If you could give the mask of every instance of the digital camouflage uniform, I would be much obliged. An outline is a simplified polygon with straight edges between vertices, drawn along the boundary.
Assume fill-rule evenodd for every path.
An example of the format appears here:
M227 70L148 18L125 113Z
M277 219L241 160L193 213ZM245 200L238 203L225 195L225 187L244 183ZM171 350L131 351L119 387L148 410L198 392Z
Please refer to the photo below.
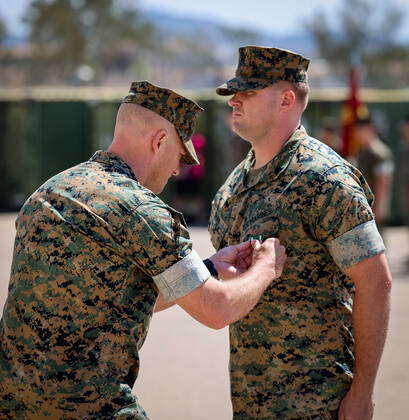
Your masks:
M228 178L214 198L209 228L213 245L217 249L242 242L256 236L277 237L286 249L287 259L282 276L267 289L254 309L245 317L230 326L230 367L232 403L235 420L306 419L326 419L337 418L336 411L341 400L350 387L354 362L354 345L351 323L351 311L354 291L353 282L343 273L344 269L383 251L384 247L376 227L370 206L373 197L362 175L327 146L308 136L303 127L299 127L275 157L263 167L253 170L255 158L253 149Z
M88 161L56 175L39 188L25 203L16 220L17 230L8 296L0 326L0 419L148 419L131 390L139 371L139 351L145 339L159 290L170 301L188 294L209 278L210 274L194 250L181 214L167 206L153 193L139 184L130 167L115 154L99 151ZM153 110L164 115L163 109L152 106Z

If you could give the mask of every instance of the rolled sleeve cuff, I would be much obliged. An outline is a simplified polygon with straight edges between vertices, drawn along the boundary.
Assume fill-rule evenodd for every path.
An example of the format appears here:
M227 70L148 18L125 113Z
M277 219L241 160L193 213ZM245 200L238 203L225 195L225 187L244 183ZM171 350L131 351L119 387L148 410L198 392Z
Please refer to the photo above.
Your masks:
M384 251L385 247L376 225L375 220L371 220L355 227L351 230L331 241L326 244L330 253L336 264L343 270L350 267L363 260L378 254Z
M195 289L200 286L212 276L195 250L192 250L188 255L161 273L153 277L155 283L167 302L176 300L188 294Z

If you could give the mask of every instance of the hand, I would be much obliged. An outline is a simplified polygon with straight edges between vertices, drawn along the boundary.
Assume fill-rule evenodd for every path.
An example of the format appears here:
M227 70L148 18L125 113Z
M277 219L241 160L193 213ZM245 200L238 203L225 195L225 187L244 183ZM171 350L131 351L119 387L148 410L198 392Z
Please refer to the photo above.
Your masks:
M285 248L282 246L277 238L268 238L262 243L256 240L252 241L253 251L253 266L267 275L270 280L273 280L281 276L286 259Z
M371 396L367 397L361 393L354 393L352 389L351 389L344 398L341 402L338 414L338 420L371 420L373 417L374 408L374 404Z
M253 248L251 243L248 241L243 243L223 248L210 258L214 264L219 274L219 278L224 279L235 277L246 271L250 266L252 262L252 258Z

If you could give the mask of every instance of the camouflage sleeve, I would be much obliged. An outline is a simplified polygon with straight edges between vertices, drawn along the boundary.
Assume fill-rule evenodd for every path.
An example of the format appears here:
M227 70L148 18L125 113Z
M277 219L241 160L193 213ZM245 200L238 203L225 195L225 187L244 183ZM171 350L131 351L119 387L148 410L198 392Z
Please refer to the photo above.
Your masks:
M338 266L343 270L365 259L382 252L385 248L381 237L377 229L373 214L364 192L357 186L349 185L342 182L328 181L318 187L314 199L314 204L309 214L309 224L310 230L315 239L324 244Z
M145 273L153 278L159 290L164 296L165 300L170 301L180 298L202 285L211 275L199 256L192 248L192 243L187 229L180 214L165 206L160 206L155 203L141 204L134 213L133 217L126 224L125 234L127 247L136 265Z
M375 219L361 224L337 238L327 243L328 250L336 263L342 270L352 266L361 261L372 256L376 255L385 250L385 246L376 226Z
M226 224L222 217L220 210L220 198L218 192L212 202L211 211L209 220L208 229L213 247L217 250L219 250L221 246L223 235L226 230Z

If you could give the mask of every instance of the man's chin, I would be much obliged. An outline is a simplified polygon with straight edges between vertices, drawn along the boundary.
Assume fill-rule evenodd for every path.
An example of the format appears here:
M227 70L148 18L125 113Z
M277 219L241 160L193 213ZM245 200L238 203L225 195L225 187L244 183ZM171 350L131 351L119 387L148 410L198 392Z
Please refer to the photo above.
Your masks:
M239 125L233 125L232 131L241 138L246 141L251 142L248 137L245 131L246 130L241 130Z

